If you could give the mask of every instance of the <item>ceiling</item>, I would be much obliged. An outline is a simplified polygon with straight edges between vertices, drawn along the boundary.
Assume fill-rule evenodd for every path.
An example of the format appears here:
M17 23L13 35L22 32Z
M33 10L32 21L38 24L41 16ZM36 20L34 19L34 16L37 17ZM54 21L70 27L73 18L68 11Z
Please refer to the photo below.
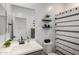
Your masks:
M79 6L79 4L77 3L12 3L12 4L21 6L22 7L33 9L37 11L42 11L51 12L58 13L62 11L66 10Z

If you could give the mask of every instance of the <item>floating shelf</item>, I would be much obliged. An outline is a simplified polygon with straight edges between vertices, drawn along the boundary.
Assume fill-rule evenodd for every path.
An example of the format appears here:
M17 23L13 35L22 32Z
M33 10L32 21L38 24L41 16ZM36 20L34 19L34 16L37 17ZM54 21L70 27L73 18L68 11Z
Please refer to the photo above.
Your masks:
M52 20L43 19L42 21L47 22L51 22Z
M53 28L48 24L47 24L49 22L51 22L52 21L50 17L51 16L47 14L45 17L45 18L42 19L43 22L48 22L42 26L44 27L41 27L45 29Z
M42 27L42 28L46 29L44 28L50 29L48 28L53 28L51 27Z

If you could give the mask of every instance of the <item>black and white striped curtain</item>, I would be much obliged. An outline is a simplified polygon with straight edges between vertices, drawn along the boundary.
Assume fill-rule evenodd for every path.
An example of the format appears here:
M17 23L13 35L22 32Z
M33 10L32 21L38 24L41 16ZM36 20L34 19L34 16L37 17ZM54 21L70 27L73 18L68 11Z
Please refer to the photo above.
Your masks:
M56 15L55 18L56 24L55 22L56 28L56 53L66 55L74 55L79 54L79 6L78 8L74 8L70 10L62 12Z

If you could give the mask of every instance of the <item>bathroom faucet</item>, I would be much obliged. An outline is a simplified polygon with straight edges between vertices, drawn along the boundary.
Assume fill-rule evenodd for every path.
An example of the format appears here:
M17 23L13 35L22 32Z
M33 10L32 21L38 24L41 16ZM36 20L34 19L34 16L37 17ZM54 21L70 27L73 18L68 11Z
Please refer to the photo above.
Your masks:
M21 38L19 42L19 44L24 44L24 40L22 36L21 37Z

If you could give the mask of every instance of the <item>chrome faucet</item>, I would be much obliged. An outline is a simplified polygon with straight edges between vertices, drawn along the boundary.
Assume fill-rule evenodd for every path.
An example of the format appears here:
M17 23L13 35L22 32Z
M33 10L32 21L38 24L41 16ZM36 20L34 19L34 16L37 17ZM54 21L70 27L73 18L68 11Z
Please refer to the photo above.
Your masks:
M24 44L25 43L23 37L21 35L21 38L19 42L19 44Z

